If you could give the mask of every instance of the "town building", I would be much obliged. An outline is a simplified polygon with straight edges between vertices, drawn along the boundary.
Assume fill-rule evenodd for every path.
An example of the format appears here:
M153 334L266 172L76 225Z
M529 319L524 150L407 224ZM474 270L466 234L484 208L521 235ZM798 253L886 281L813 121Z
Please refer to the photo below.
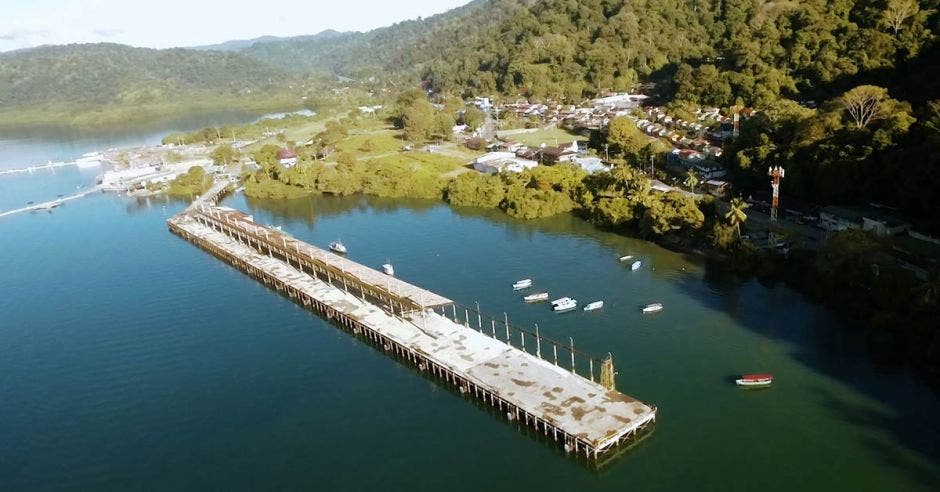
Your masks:
M287 168L293 167L297 164L298 160L298 154L293 149L287 148L280 148L277 153L277 158L281 165Z
M474 169L482 173L489 174L494 174L504 172L514 172L519 173L525 170L537 167L538 163L534 161L520 158L511 152L490 152L479 157L474 160Z

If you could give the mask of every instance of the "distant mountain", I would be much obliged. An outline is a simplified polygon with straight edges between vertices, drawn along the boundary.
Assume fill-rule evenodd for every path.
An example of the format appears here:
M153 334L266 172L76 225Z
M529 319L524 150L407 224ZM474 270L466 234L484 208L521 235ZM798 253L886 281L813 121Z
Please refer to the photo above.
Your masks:
M267 35L256 38L244 40L232 40L216 44L191 47L191 49L207 51L242 51L256 44L276 42L296 42L316 40L325 40L337 37L345 34L331 29L312 35L307 35L287 37L280 37Z
M478 34L496 25L523 6L535 2L524 0L475 0L463 6L428 18L404 21L393 25L363 33L355 32L337 33L331 36L302 39L296 38L253 44L239 51L245 55L274 65L284 70L301 73L327 73L362 78L374 75L387 75L406 74L417 77L427 63L446 59L450 50L478 38Z
M270 65L235 52L203 51L188 49L172 49L160 50L130 47L116 44L75 44L62 46L50 46L0 53L0 113L54 111L68 114L119 107L130 108L145 106L183 106L222 101L248 100L261 95L269 95L281 91L291 83L292 76Z

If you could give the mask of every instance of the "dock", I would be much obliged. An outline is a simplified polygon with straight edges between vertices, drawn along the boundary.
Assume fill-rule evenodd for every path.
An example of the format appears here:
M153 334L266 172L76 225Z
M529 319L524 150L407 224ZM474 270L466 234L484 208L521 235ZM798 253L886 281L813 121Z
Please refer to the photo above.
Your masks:
M376 349L489 408L514 425L524 427L573 456L600 467L651 430L656 420L657 408L616 391L612 357L598 360L574 348L572 339L565 343L510 325L506 316L502 321L485 316L480 311L458 306L454 301L302 241L285 232L255 223L251 216L231 208L216 206L207 198L168 220L169 230L330 321Z
M16 209L5 211L0 211L0 217L3 217L27 212L45 210L51 211L53 209L71 201L79 199L91 194L101 191L101 188L96 186L76 194L49 201L39 203Z
M4 169L0 170L0 175L15 174L22 174L24 173L31 174L38 171L45 170L50 170L54 172L57 168L76 166L78 163L74 162L50 162L46 164L13 169Z

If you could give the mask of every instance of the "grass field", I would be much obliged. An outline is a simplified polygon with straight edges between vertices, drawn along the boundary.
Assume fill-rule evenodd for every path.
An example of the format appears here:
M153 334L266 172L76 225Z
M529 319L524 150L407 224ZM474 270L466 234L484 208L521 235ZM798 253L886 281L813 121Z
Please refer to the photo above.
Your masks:
M555 129L541 130L530 133L523 133L507 136L507 139L521 143L533 147L539 146L543 143L548 146L552 146L564 144L569 144L574 141L585 141L589 139L582 135L575 134L563 129Z

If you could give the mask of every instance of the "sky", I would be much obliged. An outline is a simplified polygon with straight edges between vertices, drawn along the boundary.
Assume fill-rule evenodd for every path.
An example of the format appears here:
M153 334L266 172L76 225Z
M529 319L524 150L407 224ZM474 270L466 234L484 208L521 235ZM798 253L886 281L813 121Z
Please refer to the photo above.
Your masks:
M265 35L286 36L314 34L327 29L343 31L364 31L419 17L426 17L465 4L469 0L257 0L251 2L240 0L1 0L0 5L0 52L42 45L97 42L112 42L144 47L161 48L212 44L234 39L248 39Z

